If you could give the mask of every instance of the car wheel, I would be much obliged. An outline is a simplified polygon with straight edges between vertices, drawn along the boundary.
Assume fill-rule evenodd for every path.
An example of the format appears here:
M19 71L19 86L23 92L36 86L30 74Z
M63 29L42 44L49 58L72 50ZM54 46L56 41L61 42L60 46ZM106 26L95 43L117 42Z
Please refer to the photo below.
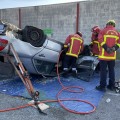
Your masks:
M41 47L45 41L46 37L46 36L43 31L43 30L37 28L32 26L27 26L23 29L22 34L23 41L27 42L36 47Z

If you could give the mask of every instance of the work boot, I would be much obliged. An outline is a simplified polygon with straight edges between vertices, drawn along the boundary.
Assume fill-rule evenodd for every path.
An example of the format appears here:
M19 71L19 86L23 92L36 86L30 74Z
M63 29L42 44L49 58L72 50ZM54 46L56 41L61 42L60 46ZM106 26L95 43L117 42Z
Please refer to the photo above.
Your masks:
M68 71L64 71L63 75L62 73L62 77L63 77L67 78L68 76Z
M72 75L73 77L77 77L77 71L75 69L73 72L72 70Z
M112 91L115 91L115 86L112 86L108 85L107 88L108 89Z
M99 85L100 86L96 86L96 90L106 92L106 87L102 87Z

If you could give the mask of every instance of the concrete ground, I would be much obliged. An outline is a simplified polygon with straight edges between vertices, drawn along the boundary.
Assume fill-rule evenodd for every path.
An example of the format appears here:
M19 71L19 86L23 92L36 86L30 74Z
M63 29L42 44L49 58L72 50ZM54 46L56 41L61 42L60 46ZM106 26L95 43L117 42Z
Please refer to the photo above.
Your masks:
M74 114L67 111L61 108L52 108L52 107L44 111L45 112L48 114L45 116L41 114L40 115L36 109L32 107L28 107L26 108L13 111L5 112L1 112L0 115L0 120L119 120L120 118L120 113L119 115L120 107L120 93L110 92L112 91L107 91L104 95L97 108L96 107L96 111L90 114L82 115ZM19 105L22 105L28 103L28 100L23 99L6 95L4 94L0 94L0 109L10 108L11 107L15 107ZM119 72L120 70L120 61L116 61L116 80L118 80L120 76ZM111 102L106 102L106 101L109 97L110 101Z

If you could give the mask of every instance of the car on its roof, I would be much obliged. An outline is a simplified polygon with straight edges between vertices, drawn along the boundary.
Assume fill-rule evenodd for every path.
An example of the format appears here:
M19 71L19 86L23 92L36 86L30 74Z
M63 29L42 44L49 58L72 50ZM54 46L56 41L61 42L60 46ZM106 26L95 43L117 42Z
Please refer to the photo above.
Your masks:
M8 42L7 46L2 50L1 49L0 55L5 54L9 51L8 50L9 43L12 43L25 68L26 68L29 73L34 74L39 74L45 76L55 76L57 75L56 70L56 65L58 61L59 60L60 60L59 63L60 72L62 73L63 72L61 68L62 68L62 62L64 55L64 53L60 54L63 48L63 43L53 39L47 36L42 29L37 28L33 26L25 26L25 28L23 29L21 29L14 25L3 21L1 21L0 24L0 39L3 40L7 40ZM81 73L81 69L83 72L83 69L86 70L94 72L99 62L97 58L98 57L90 56L89 51L85 52L88 48L88 45L85 45L84 49L82 54L80 54L77 60L77 68L79 73ZM9 54L12 55L12 53Z

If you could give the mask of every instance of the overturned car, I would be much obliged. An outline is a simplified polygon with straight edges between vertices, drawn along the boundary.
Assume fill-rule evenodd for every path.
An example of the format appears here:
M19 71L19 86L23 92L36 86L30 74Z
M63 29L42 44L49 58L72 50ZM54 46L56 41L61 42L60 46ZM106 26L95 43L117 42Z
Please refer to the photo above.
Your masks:
M61 74L62 72L62 61L64 57L64 53L63 53L60 55L61 52L63 47L63 43L61 42L59 42L53 39L48 37L41 29L31 26L25 26L25 28L24 29L20 29L16 26L9 23L8 23L1 21L0 24L0 39L3 40L7 40L9 45L9 43L12 43L22 62L27 71L32 74L39 74L43 76L55 76L57 75L56 71L56 67L59 59L59 68ZM77 64L78 74L81 78L84 70L85 71L87 72L84 72L85 77L91 77L99 63L98 58L93 56L90 56L89 52L88 47L89 46L85 45L83 52L80 54L77 60ZM2 55L7 53L8 51L8 44L0 53ZM12 55L12 53L9 53L9 55Z

